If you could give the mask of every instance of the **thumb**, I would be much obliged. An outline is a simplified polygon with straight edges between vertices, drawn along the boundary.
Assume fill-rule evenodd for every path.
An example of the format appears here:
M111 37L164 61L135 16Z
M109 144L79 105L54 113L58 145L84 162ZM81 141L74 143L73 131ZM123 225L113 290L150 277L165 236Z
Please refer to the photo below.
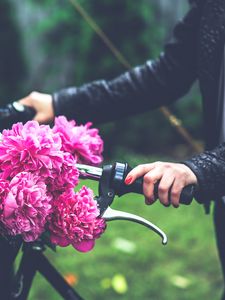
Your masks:
M32 106L31 101L29 97L24 97L26 98L23 98L17 101L23 105L30 106Z

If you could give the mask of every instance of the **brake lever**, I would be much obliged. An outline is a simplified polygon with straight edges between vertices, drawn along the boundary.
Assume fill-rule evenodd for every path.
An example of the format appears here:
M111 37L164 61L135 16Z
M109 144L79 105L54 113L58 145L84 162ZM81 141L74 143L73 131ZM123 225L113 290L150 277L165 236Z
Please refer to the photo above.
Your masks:
M168 241L166 234L158 227L154 224L147 220L142 217L130 213L117 210L108 207L105 211L102 216L106 221L121 220L125 220L130 221L141 224L142 225L148 228L153 231L160 236L161 236L162 240L162 244L165 245L167 244L167 239Z

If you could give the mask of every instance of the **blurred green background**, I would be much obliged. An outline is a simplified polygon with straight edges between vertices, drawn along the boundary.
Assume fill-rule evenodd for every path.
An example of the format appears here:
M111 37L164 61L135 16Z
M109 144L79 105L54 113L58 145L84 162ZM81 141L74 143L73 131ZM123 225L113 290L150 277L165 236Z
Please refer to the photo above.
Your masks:
M178 210L164 208L157 204L152 207L145 207L141 196L131 195L117 202L114 207L135 212L154 222L165 230L169 238L169 244L165 247L160 244L160 239L152 233L136 224L117 222L109 224L106 233L97 243L93 252L86 254L81 254L69 247L65 249L58 249L57 254L48 251L49 258L87 300L100 299L187 300L197 299L218 300L222 287L222 277L217 257L211 217L204 214L203 208L196 204L189 207L182 207ZM68 86L79 85L102 78L110 80L124 71L124 67L115 59L100 39L80 16L68 0L0 0L0 39L1 43L0 54L0 105L24 96L33 90L50 93ZM79 2L97 22L130 63L132 67L154 58L162 51L164 43L170 38L173 25L188 9L188 0L80 0ZM194 153L190 148L169 124L158 110L100 126L100 131L105 143L105 162L118 160L128 162L132 165L155 160L180 160ZM195 139L202 144L201 101L197 83L188 95L170 107ZM46 299L60 299L41 277L37 275L29 298L33 300ZM96 186L89 182L88 185L96 190Z

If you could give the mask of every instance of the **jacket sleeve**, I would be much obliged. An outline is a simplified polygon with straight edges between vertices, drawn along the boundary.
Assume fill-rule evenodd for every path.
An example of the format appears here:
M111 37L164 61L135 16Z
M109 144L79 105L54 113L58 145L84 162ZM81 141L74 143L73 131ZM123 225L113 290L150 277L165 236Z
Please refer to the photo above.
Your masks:
M194 172L198 180L198 190L197 199L199 202L206 203L210 200L217 199L218 197L225 196L225 143L223 143L214 149L210 151L206 151L200 154L194 156L190 159L183 162L186 165Z
M197 61L196 63L198 33L201 11L201 1L195 0L192 4L190 9L186 16L175 26L173 34L173 39L165 46L164 51L157 60L148 61L143 65L135 68L125 73L110 81L99 80L79 87L70 87L59 91L53 94L53 103L55 115L64 115L70 119L75 119L78 123L89 121L96 123L111 121L126 116L142 112L168 104L176 100L187 92L197 77Z

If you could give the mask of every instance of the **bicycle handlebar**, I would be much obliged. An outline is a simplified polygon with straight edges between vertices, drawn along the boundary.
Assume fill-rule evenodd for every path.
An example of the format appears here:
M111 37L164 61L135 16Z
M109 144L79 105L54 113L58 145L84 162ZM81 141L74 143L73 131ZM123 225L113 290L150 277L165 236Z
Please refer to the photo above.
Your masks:
M0 109L0 131L10 128L14 123L19 122L25 123L26 122L30 120L35 116L36 112L32 107L26 106L23 105L18 102L8 103L5 107L1 108Z
M143 177L138 178L135 182L130 185L125 185L124 181L127 175L131 170L132 169L126 162L125 164L119 163L115 163L113 167L114 171L114 174L112 178L112 186L115 190L115 193L119 196L121 196L127 193L133 192L134 193L143 194ZM194 197L194 195L196 191L196 186L194 185L189 185L185 187L184 187L181 193L179 202L182 204L189 205L192 201ZM158 192L159 182L157 182L154 187L154 194L155 198L158 198Z

